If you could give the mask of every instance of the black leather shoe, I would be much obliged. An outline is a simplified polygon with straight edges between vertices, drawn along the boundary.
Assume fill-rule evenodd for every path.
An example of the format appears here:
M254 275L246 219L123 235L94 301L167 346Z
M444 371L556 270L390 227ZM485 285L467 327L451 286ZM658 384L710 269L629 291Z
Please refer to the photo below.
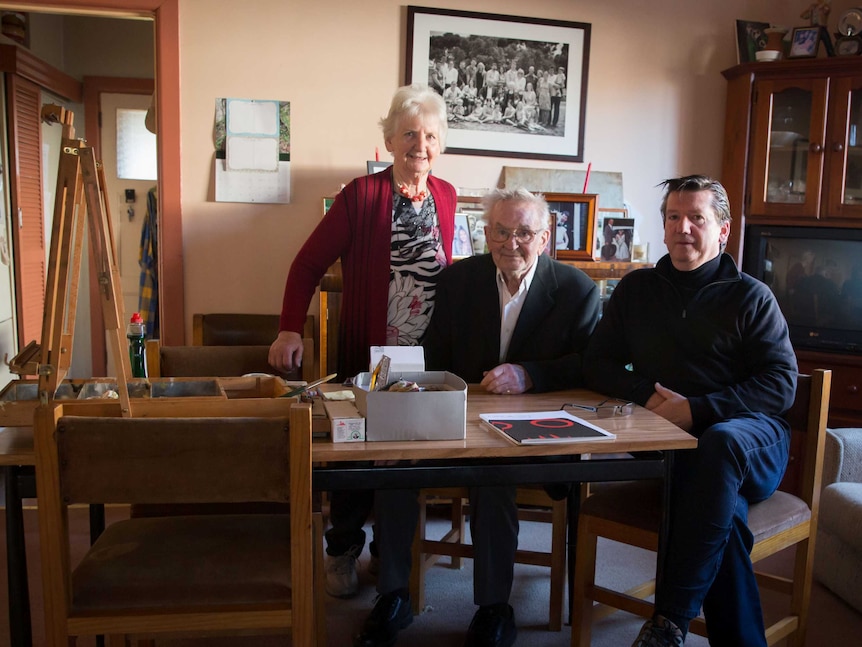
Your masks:
M463 647L513 647L517 636L513 609L508 603L490 606L483 606L476 612L470 625L465 642Z
M408 594L397 591L379 596L372 611L366 620L362 630L354 639L354 647L391 647L395 644L398 632L411 624L413 619L410 599Z

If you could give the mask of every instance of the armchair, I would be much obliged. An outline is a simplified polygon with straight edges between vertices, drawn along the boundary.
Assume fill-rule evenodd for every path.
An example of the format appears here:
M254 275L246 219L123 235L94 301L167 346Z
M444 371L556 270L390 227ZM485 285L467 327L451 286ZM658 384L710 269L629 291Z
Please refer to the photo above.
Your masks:
M815 577L857 610L862 611L862 428L827 429L820 517L815 555L814 568Z

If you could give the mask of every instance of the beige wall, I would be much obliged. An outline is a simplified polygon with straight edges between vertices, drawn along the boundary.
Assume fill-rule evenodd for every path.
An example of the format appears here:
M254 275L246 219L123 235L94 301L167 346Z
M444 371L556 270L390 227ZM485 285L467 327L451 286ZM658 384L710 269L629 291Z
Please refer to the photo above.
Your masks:
M290 261L320 217L322 197L338 190L339 185L360 174L378 146L384 152L377 121L386 111L393 90L403 82L406 6L396 0L289 2L273 0L239 3L229 0L181 0L181 12L184 246L187 313L217 311L277 312ZM801 4L784 0L692 3L681 0L640 0L624 2L582 2L551 0L469 0L435 4L459 9L541 17L592 23L584 164L443 154L433 172L460 187L496 186L503 165L582 169L591 161L593 170L622 171L626 198L639 220L640 236L650 241L653 260L663 248L657 209L660 193L654 186L664 178L690 172L720 173L725 83L719 71L736 63L734 20L739 17L753 20L797 22ZM212 199L212 119L214 98L223 96L290 100L292 115L292 204L282 206L214 203Z
M377 121L386 111L392 92L404 79L406 4L392 0L368 0L359 4L342 0L253 0L179 0L181 68L182 171L185 277L161 277L164 281L185 280L187 337L190 333L192 313L214 311L279 312L284 280L293 257L321 216L321 197L335 193L341 184L363 173L377 146L385 156ZM618 0L614 2L579 2L572 0L466 0L419 4L592 23L584 164L443 154L433 172L458 187L489 187L497 184L502 166L583 169L591 161L593 170L622 172L625 192L642 239L650 242L651 261L663 253L658 208L661 179L685 173L720 174L725 84L720 71L736 63L735 18L798 25L806 23L798 15L810 4L805 0L731 0L700 2L681 0ZM288 205L227 204L213 202L213 107L217 97L232 97L289 100L292 108L292 203ZM834 0L830 24L833 28L841 9L858 4L849 0Z

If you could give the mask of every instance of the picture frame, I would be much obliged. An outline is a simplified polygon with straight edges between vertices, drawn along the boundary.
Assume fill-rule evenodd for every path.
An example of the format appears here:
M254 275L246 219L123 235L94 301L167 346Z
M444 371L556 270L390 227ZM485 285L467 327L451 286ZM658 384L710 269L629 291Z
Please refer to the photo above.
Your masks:
M550 235L546 247L541 253L548 256L552 259L556 259L556 223L557 221L556 214L552 213L549 217L549 227Z
M405 76L408 84L415 82L427 83L445 97L449 111L447 153L583 162L591 25L587 23L423 7L408 6ZM522 90L516 81L513 91L505 82L504 71L523 69L524 77L535 78L536 105L525 84ZM538 108L539 71L543 72L550 96L551 108ZM484 100L489 115L473 118L478 99ZM456 85L460 95L444 93L452 85ZM506 117L505 108L516 105L515 114ZM497 72L494 81L487 79L493 69ZM485 75L478 74L480 62ZM471 89L468 78L472 76L474 83ZM466 68L461 76L461 62ZM516 106L523 101L523 109Z
M367 168L367 174L370 175L379 172L392 165L392 162L390 161L369 160L366 164Z
M766 46L767 37L765 30L770 27L770 23L744 20L736 20L737 47L738 63L747 63L756 61L756 52L761 50Z
M635 221L632 217L624 219L608 216L601 219L600 226L602 232L601 236L599 260L603 262L632 262L632 248L634 237L634 227Z
M598 194L580 194L546 193L544 197L548 204L550 212L555 218L554 234L555 238L555 259L560 260L593 260L592 253L595 230L595 223Z
M467 214L461 213L456 213L454 217L454 234L452 252L452 259L456 260L468 257L474 255L473 238L473 229L469 221Z
M601 260L601 248L604 242L603 237L603 227L606 219L617 220L625 220L629 219L629 213L627 208L597 208L596 229L594 239L594 259L598 261Z
M793 29L788 58L813 58L817 56L821 37L821 26L811 26L809 27L796 27Z

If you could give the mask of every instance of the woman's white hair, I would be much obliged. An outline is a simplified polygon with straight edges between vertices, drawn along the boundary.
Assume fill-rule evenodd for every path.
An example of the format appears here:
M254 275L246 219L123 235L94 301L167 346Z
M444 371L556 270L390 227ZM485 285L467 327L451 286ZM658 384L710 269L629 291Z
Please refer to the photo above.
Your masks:
M441 153L445 150L446 138L448 129L446 105L441 96L427 85L418 83L399 87L392 99L389 111L386 117L380 119L379 124L383 130L384 140L394 137L398 119L405 116L414 117L421 115L431 115L437 118L439 126L438 135Z

